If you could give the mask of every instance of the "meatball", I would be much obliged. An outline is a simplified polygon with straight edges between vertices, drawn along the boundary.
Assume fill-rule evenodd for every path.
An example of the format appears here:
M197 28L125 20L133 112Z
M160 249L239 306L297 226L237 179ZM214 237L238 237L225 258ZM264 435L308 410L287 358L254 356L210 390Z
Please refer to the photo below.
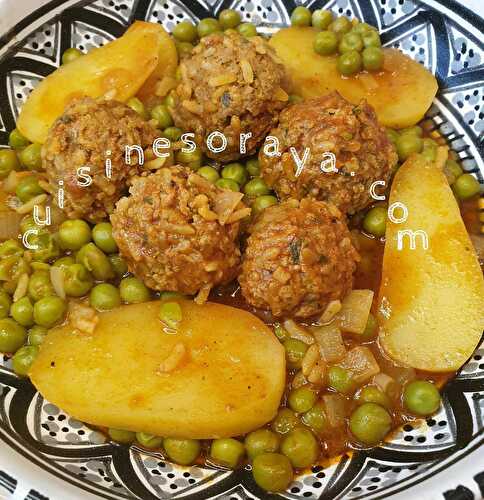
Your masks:
M352 288L353 275L359 256L352 243L349 230L340 211L332 205L305 197L302 201L291 200L265 209L256 220L250 231L239 280L243 295L249 304L262 309L269 309L275 317L286 316L306 318L322 312L332 300L341 300Z
M398 159L393 145L389 140L383 127L379 125L373 108L364 101L355 106L344 99L337 92L289 106L280 115L278 127L271 131L271 135L278 138L280 156L268 157L262 149L259 155L262 176L268 185L273 188L281 199L311 197L319 200L333 203L344 213L352 214L363 209L372 202L370 187L373 182L383 180L387 184ZM290 152L290 147L294 147L302 160L306 148L310 149L310 154L300 174L296 175L296 164ZM331 167L331 156L324 153L334 153L338 172L327 172Z
M240 150L240 134L249 132L253 135L245 141L246 155L254 154L267 133L277 122L277 114L286 104L288 96L284 89L285 71L283 65L277 62L272 48L260 37L245 38L237 33L225 33L204 37L192 51L191 56L183 60L180 66L181 74L181 81L175 92L175 107L171 110L176 125L195 133L195 141L209 157L222 162L232 161L241 157ZM228 141L225 151L215 153L209 150L205 141L211 132L222 132ZM221 137L213 139L213 148L220 147L222 142Z
M59 189L59 181L63 181L64 197L64 210L68 217L86 219L92 222L98 222L106 218L113 210L116 202L125 192L132 176L137 175L140 171L137 154L133 152L130 166L125 163L125 146L137 145L144 149L151 144L157 136L157 131L140 117L136 112L123 103L111 100L97 101L90 98L73 101L66 109L63 115L55 121L42 148L42 161L53 193ZM106 158L111 158L112 170L111 179L106 176ZM86 183L85 173L92 177L92 183L87 186L78 185Z
M168 168L163 168L151 175L135 179L130 189L130 196L120 199L111 218L114 237L130 271L143 281L150 288L161 291L174 291L192 295L200 291L204 299L214 285L228 282L235 278L239 270L240 252L238 241L240 220L250 214L250 210L241 202L242 194L220 189L186 167L175 166Z

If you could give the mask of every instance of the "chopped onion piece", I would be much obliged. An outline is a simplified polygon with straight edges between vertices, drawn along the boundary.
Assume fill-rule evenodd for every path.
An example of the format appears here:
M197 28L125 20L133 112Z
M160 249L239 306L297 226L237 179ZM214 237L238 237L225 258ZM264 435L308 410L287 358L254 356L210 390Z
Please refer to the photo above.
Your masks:
M399 386L395 380L391 377L385 373L377 373L373 378L373 383L383 392L393 398L397 396L399 392Z
M374 293L372 290L352 290L345 298L342 303L342 307L339 313L337 314L336 319L342 331L358 334L362 334L364 332L368 319L373 299Z
M332 324L312 328L312 332L317 343L318 343L321 355L326 362L331 364L341 361L346 355L346 351L340 330L336 324L332 322Z
M327 394L322 397L323 402L325 406L325 411L328 422L331 427L336 428L342 427L345 425L346 411L346 400L341 395L337 394Z
M64 276L63 271L61 267L51 266L50 269L50 279L54 289L56 293L60 298L64 299L66 298L66 294L64 286Z
M380 368L373 354L369 348L365 346L357 346L349 351L344 359L339 365L351 372L353 378L356 384L361 385L370 379L375 375L380 372Z
M288 319L283 322L283 325L286 331L289 333L290 337L301 341L309 345L313 344L315 340L313 336L305 329L301 326L296 323L292 320Z

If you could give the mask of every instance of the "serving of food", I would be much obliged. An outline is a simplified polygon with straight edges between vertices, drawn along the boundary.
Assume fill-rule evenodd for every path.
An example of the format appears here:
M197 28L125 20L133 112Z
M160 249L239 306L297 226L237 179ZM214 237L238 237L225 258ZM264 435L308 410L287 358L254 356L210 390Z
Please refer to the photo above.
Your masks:
M369 469L406 462L409 468L453 458L453 452L478 443L482 428L467 414L450 423L460 436L454 443L433 428L448 425L441 417L472 396L476 415L484 386L480 349L484 324L484 219L483 176L467 147L455 148L456 130L447 131L433 105L440 84L433 72L397 48L383 46L388 37L380 22L335 8L297 6L287 12L287 22L254 24L246 7L217 8L213 16L185 16L178 6L168 17L142 1L114 36L93 48L62 42L58 68L51 68L26 96L0 150L0 351L4 356L0 379L5 388L0 419L46 456L58 456L66 469L86 482L110 484L81 487L105 498L276 498L279 494L288 498L358 498L379 488ZM468 390L458 385L472 358L480 368ZM96 6L68 8L58 22ZM162 469L180 477L163 490ZM129 9L111 2L102 15ZM421 449L428 433L433 435L428 457ZM34 435L27 431L27 419L36 421ZM402 436L405 430L421 432L420 437ZM459 425L470 419L464 438ZM101 36L87 32L85 41ZM72 459L84 464L73 470ZM323 479L334 470L334 480Z

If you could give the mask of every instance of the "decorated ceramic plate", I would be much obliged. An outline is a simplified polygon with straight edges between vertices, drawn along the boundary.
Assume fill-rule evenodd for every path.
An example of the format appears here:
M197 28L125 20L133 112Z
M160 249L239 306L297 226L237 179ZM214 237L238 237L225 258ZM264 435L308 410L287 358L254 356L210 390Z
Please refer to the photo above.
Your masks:
M484 431L483 252L484 11L475 12L452 0L213 1L147 0L55 0L0 8L3 19L19 18L0 40L0 498L30 500L183 498L188 499L472 499L484 496Z

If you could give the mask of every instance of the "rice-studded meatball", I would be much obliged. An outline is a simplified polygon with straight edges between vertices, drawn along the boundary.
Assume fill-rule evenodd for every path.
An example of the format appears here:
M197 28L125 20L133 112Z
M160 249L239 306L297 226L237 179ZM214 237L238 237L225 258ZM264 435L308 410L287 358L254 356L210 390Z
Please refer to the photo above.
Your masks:
M245 38L237 33L225 33L204 37L192 51L191 56L183 60L180 66L181 80L175 92L176 105L172 111L176 125L195 133L195 140L207 156L222 162L232 161L241 157L239 134L248 133L253 134L246 142L246 155L254 154L267 133L277 122L277 113L287 104L288 96L284 89L285 71L283 65L278 62L272 48L260 37ZM206 145L206 140L210 133L217 131L223 133L228 141L225 151L217 153L210 151ZM221 138L215 138L213 144L214 148L221 146Z
M306 318L323 312L329 303L334 300L342 300L352 287L353 276L359 256L353 245L344 217L338 209L330 204L306 198L300 201L292 200L265 209L256 220L250 231L239 280L243 295L249 304L262 309L270 310L275 317L290 316Z
M278 127L271 131L271 135L279 138L281 157L269 157L261 150L259 156L262 176L269 186L273 188L281 199L310 197L335 204L342 212L352 214L363 209L371 203L370 187L374 181L385 181L387 185L397 160L396 152L383 127L379 125L373 108L363 101L358 105L351 104L335 92L299 103L287 107L280 115ZM310 149L310 155L300 174L296 175L296 164L290 151L291 147L295 148L301 160L306 147ZM324 172L321 167L323 161L323 169L327 170L331 168L331 156L324 153L331 153L335 155L337 172Z
M151 175L135 179L130 189L130 196L120 199L111 218L114 237L130 271L143 281L150 288L161 291L175 291L191 295L199 292L204 300L213 286L231 281L239 272L240 252L238 240L240 220L250 214L250 210L242 202L242 194L218 188L186 167L175 166L170 168L163 168Z
M135 151L131 156L131 165L125 163L125 146L137 145L144 149L149 146L158 135L156 129L146 122L134 111L123 103L112 100L97 101L90 98L85 98L75 101L67 107L63 115L55 121L42 148L42 161L54 194L60 187L64 188L64 212L71 218L83 218L95 223L104 219L113 211L116 202L127 190L131 177L139 173L138 156ZM111 178L106 177L106 161L110 157L112 168ZM86 174L92 177L92 183L88 186L79 185L87 182ZM59 181L64 183L59 187Z

